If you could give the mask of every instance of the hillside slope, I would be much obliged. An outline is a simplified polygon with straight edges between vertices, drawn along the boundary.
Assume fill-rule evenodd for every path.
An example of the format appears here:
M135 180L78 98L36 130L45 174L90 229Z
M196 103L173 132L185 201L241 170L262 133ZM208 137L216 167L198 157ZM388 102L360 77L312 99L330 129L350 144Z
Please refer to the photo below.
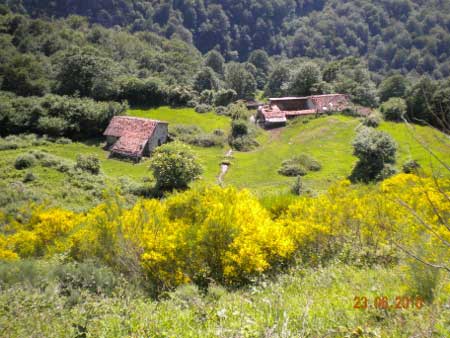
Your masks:
M290 57L303 56L314 58L340 58L351 55L368 57L371 70L381 72L397 69L407 72L428 73L438 77L450 75L450 64L447 57L450 52L450 1L399 0L395 1L378 0L374 1L360 0L355 1L329 0L315 1L311 0L243 1L189 1L185 0L173 2L153 0L118 0L110 1L102 0L77 2L66 0L47 2L27 0L0 0L14 10L34 16L61 17L76 14L88 17L90 21L110 27L116 25L127 26L133 31L153 31L168 37L175 36L192 43L203 53L217 47L227 58L245 60L251 51L261 48L274 55L284 53Z
M103 149L101 140L91 142L75 142L68 144L49 143L11 150L0 150L0 189L11 192L21 200L49 200L56 204L79 210L96 204L101 198L101 190L106 188L112 191L122 186L128 188L136 184L141 184L151 176L148 159L136 164L108 158L108 152ZM308 120L297 120L284 128L267 131L260 129L258 140L261 146L252 152L234 152L230 168L224 179L225 184L248 189L260 195L284 192L288 191L295 179L282 176L277 172L283 161L300 154L311 155L323 165L321 171L308 173L304 178L305 184L317 192L323 191L336 180L345 179L350 173L356 161L351 144L360 121L354 118L337 115ZM415 138L420 138L440 157L444 159L450 158L450 141L447 136L429 127L413 126L412 133L404 123L385 122L379 127L390 134L398 142L397 168L401 170L401 164L409 159L416 159L428 172L432 165L435 170L439 170L439 165ZM16 170L13 165L17 156L38 150L55 157L67 165L73 166L78 155L94 155L99 158L103 174L101 178L86 182L80 177L73 177L53 167L37 165L27 170ZM142 110L128 110L129 115L166 120L173 126L177 124L196 125L206 132L211 132L215 129L229 130L230 118L211 114L198 114L192 109L172 109L163 107L158 109ZM209 148L193 147L204 169L202 179L194 184L196 186L216 184L221 162L228 148L214 147ZM31 182L21 183L28 172L32 172L38 178ZM6 192L0 204L7 205L10 198Z

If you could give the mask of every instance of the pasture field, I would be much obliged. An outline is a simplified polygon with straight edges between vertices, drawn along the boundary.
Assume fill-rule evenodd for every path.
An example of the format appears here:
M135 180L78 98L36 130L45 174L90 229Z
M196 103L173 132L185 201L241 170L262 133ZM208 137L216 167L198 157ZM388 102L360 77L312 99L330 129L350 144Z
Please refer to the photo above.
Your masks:
M225 184L248 189L259 195L286 193L295 179L282 176L276 173L284 160L299 154L308 154L320 162L322 166L321 171L308 173L304 178L304 183L318 192L323 191L333 182L348 177L357 159L352 155L352 141L360 124L360 119L338 115L309 119L300 119L292 121L284 128L269 130L260 129L258 139L260 146L252 152L234 152L229 170L224 180ZM0 174L3 187L17 181L21 181L26 172L14 169L14 161L20 154L38 150L52 155L69 163L74 163L78 155L94 155L99 158L105 184L113 189L118 185L118 179L125 177L137 182L151 176L149 169L149 159L144 159L138 164L109 158L109 153L103 149L103 139L86 142L75 142L68 144L48 143L44 145L1 151L0 162ZM429 127L413 125L409 127L403 123L383 122L379 129L389 133L398 143L398 155L397 166L401 171L401 164L409 159L416 159L427 170L439 170L438 162L425 149L421 143L428 145L436 155L443 159L450 159L450 140L447 136ZM38 166L30 169L39 179L25 184L27 188L34 191L37 195L63 202L62 204L75 208L79 205L89 205L96 202L91 195L80 191L76 194L67 194L74 189L67 181L66 175L53 168ZM189 108L175 109L162 107L158 109L140 110L129 110L128 115L164 120L172 124L193 124L199 126L205 132L221 129L228 132L230 125L230 118L223 116L218 116L212 113L200 114ZM194 146L193 148L204 168L202 179L194 183L194 186L217 184L219 165L229 146L205 148Z

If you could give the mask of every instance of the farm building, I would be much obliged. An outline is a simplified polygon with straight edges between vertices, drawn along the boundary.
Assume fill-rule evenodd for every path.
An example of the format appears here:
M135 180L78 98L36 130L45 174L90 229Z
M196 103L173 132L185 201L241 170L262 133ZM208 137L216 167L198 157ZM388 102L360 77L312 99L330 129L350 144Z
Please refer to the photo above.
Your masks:
M271 98L268 105L261 106L258 108L257 121L267 127L274 125L282 125L286 123L287 119L299 116L319 114L329 112L334 112L341 111L349 106L349 101L347 96L342 94L328 94L326 95L317 95L305 97L293 97Z
M157 147L167 142L168 136L168 123L160 121L143 118L124 116L114 116L104 133L107 139L107 147L110 151L112 156L131 158L137 161L144 156L150 156L151 152Z

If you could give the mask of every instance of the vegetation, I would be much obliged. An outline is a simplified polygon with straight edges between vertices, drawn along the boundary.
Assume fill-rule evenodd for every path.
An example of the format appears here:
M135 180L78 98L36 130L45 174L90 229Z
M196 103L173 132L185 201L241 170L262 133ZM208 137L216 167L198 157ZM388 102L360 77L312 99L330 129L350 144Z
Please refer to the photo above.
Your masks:
M288 160L283 161L281 167L278 171L279 174L286 176L302 176L306 175L310 171L317 171L321 170L321 164L311 157L305 154L301 154L303 155L296 156Z
M203 171L202 167L197 161L195 154L184 144L175 142L158 147L153 153L150 167L156 180L157 188L163 191L181 190L187 188L190 182L199 178Z
M166 3L141 0L133 3L129 1L111 2L100 0L81 5L64 1L52 4L20 0L3 0L11 9L34 16L61 17L76 14L88 17L91 23L98 23L110 28L116 25L128 28L132 31L152 31L164 36L193 43L203 53L216 49L228 59L246 61L254 50L262 49L271 55L285 54L290 57L305 56L311 58L341 59L350 55L367 58L372 71L387 73L394 69L403 72L427 73L437 78L450 76L449 62L445 57L449 52L448 3L436 0L425 2L406 0L392 2L359 0L350 4L338 0L302 1L280 0L262 3L252 0L241 1L238 5L232 1L195 2L181 1ZM73 25L80 25L80 19L72 19ZM176 69L184 72L190 69Z
M384 119L392 121L400 121L405 118L406 110L407 112L407 107L404 99L398 98L390 98L389 100L381 105L380 109L384 117Z
M397 145L393 139L387 134L381 131L377 131L371 128L361 128L358 133L353 143L354 153L359 159L350 176L352 181L356 182L360 181L369 182L385 179L395 173L395 169L391 167L396 161L396 157Z
M0 0L0 324L2 336L13 337L413 337L447 336L449 323L450 266L449 261L450 129L450 9L448 1L287 0L197 1L115 0L65 1ZM169 122L169 141L138 163L110 157L102 134L112 117L119 115L143 117ZM246 108L253 100L266 103L269 97L319 94L345 93L352 103L344 111L290 119L283 128L262 129L255 121L255 111Z

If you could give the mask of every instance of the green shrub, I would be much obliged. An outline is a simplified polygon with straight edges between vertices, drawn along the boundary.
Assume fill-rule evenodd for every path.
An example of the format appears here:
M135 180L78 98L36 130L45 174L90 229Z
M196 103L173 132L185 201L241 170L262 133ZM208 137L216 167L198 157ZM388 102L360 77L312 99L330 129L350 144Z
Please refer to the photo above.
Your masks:
M259 143L254 139L248 135L243 135L245 136L242 136L230 139L229 143L232 148L242 152L250 151L258 147Z
M37 176L31 172L27 172L25 176L24 177L23 182L26 183L35 181L37 178Z
M16 159L14 165L16 169L20 170L24 169L29 168L35 165L36 159L32 154L25 154L23 155L19 155Z
M60 117L56 117L42 116L38 121L38 128L39 132L43 134L47 134L53 136L60 136L65 134L68 128L68 124L66 120L65 119Z
M407 105L405 100L401 98L390 98L389 100L381 105L380 109L383 115L385 120L392 121L401 121L407 110Z
M199 178L203 171L202 167L198 162L197 158L189 147L179 142L172 142L157 148L152 157L150 168L152 170L157 182L157 188L163 191L168 191L186 189L190 182Z
M225 142L225 133L221 130L215 130L212 134L204 133L198 126L192 125L175 125L170 127L169 133L171 138L177 140L181 141L185 143L202 147L206 147L223 146Z
M198 113L206 113L212 111L212 107L210 105L206 104L200 104L195 107L195 111Z
M210 90L205 90L201 92L199 99L199 103L202 104L210 106L213 105L214 101L214 91Z
M302 179L300 175L295 179L295 181L291 189L291 192L296 195L302 195L305 190L305 187Z
M417 173L417 172L421 167L421 165L415 160L409 160L405 162L402 167L403 172L408 174L411 173Z
M227 106L236 100L237 96L236 92L234 90L230 89L222 89L218 91L217 91L214 97L214 104L217 106Z
M215 109L215 113L218 115L227 115L227 108L224 106L216 106Z
M377 128L380 125L381 121L382 120L380 115L375 113L371 113L371 114L364 118L362 124L367 127Z
M72 142L72 140L68 138L62 137L60 138L58 138L55 142L55 143L60 144L71 144Z
M75 169L80 169L84 171L88 172L94 175L98 175L100 172L100 162L98 158L96 156L92 155L85 156L81 155L78 155L77 158L76 162Z
M305 154L300 155L292 158L288 160L283 161L281 167L278 171L279 174L292 177L295 176L302 176L306 175L308 171L321 171L321 164L313 158Z
M278 173L284 176L293 177L300 176L304 176L308 173L307 172L306 168L299 164L293 163L283 163L282 167L278 170Z
M354 168L350 177L353 182L357 182L361 181L366 183L383 179L394 173L395 171L391 165L395 164L397 147L396 143L389 134L375 130L376 129L364 127L360 129L353 143L354 150L353 154L360 159Z
M232 120L231 131L231 136L234 138L241 137L247 135L249 132L249 130L247 122L243 120L234 120L233 122Z
M54 273L59 283L61 295L70 296L74 291L83 290L87 290L92 293L99 294L111 295L118 283L118 280L114 273L108 267L101 267L90 261L86 262L80 263L76 262L64 265L61 265L56 268Z
M213 134L200 133L202 134L197 135L191 139L188 143L194 145L202 147L208 147L223 146L225 142L225 138L226 137Z

